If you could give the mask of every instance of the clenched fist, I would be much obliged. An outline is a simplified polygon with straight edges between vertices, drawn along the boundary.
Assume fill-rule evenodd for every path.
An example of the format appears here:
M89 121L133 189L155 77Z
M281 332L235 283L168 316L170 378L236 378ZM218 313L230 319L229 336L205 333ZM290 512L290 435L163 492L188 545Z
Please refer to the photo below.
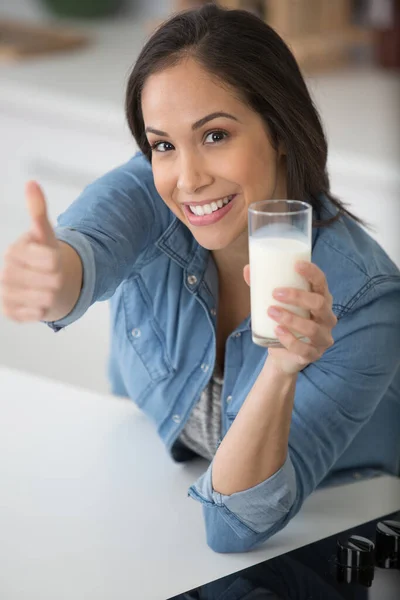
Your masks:
M51 225L48 219L45 198L39 185L34 180L27 183L25 192L31 223L30 231L24 235L8 248L5 255L3 269L0 275L1 289L1 305L3 313L12 320L20 322L29 322L45 320L47 315L53 310L63 285L62 258L60 248Z

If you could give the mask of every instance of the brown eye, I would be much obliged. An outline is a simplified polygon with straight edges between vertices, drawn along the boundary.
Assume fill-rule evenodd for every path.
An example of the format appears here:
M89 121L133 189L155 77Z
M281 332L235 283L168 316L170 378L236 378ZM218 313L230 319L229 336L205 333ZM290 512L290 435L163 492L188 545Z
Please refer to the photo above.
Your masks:
M173 145L168 142L164 142L160 141L154 143L150 145L152 151L160 152L162 153L167 152L173 149Z
M210 132L206 135L205 142L213 144L216 143L223 141L228 135L227 133L223 131L217 130L218 131L214 131Z

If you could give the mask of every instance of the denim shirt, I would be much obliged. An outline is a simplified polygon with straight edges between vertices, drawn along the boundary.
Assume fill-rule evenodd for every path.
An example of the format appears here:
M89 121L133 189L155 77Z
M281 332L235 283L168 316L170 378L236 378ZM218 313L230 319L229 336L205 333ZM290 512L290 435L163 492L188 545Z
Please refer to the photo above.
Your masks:
M325 228L313 228L312 261L325 272L338 322L333 331L334 343L319 360L304 368L298 375L286 462L276 473L253 488L226 497L212 489L212 464L189 489L189 495L202 504L207 541L211 548L220 552L246 551L258 545L286 525L314 489L339 473L400 473L400 273L384 251L360 226L347 216L342 216L337 222ZM110 299L112 330L109 370L112 391L116 394L129 396L151 419L170 453L178 461L188 460L191 453L178 445L176 441L202 391L211 377L216 359L216 327L218 307L218 275L211 253L198 244L187 227L173 215L156 191L150 163L139 152L131 160L92 183L58 219L56 236L77 250L83 265L83 284L79 298L72 312L62 320L48 324L56 331L79 319L93 303ZM252 343L250 315L231 333L226 342L221 415L221 440L227 432L255 382L269 351ZM337 209L324 196L322 219L334 215Z

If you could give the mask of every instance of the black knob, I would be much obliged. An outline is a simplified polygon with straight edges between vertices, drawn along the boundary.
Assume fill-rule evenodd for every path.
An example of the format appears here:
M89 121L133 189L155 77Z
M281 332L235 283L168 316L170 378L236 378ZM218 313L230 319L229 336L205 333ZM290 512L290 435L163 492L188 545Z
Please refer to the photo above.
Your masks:
M361 569L356 569L348 568L337 565L336 568L336 579L338 583L353 584L357 584L361 585L365 587L371 587L374 577L374 567L369 567Z
M351 535L346 538L341 538L337 540L337 558L336 575L338 583L360 584L366 587L371 587L374 576L374 552L375 546L373 542L367 538L356 535Z
M400 568L400 521L387 520L378 522L376 529L376 563L379 567L388 569L393 568Z
M343 539L338 539L337 544L337 562L340 566L353 569L362 569L374 566L374 552L375 546L373 542L367 538L356 535L351 535L347 538Z

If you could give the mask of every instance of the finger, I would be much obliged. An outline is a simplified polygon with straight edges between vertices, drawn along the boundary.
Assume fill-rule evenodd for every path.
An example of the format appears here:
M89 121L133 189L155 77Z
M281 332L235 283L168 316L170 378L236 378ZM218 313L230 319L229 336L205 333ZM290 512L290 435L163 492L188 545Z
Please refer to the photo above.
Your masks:
M15 242L8 246L4 254L4 262L11 261L13 256L16 252L21 250L27 247L29 243L35 242L31 232L27 232L18 238Z
M315 294L312 292L305 292L301 290L293 290L289 295L288 300L284 300L284 304L300 307L309 311L314 321L319 324L324 326L329 329L333 329L336 325L338 321L332 309L332 304L329 299L319 294Z
M318 266L311 262L303 261L298 261L295 266L295 270L305 278L311 285L312 291L318 294L328 297L330 296L328 287L325 275L321 269Z
M337 320L332 310L332 303L330 298L314 292L309 292L294 288L275 288L272 295L277 300L287 306L294 306L308 310L315 318L317 322L325 324L332 327L336 325Z
M19 307L36 310L46 309L45 310L50 308L54 302L54 292L47 290L24 290L13 288L3 287L3 305L7 308Z
M6 261L12 264L16 264L23 265L33 270L37 270L41 272L54 272L58 271L58 257L53 248L33 242L32 243L22 244L18 244L10 248L7 252L5 257Z
M48 219L46 201L41 187L34 181L29 181L26 185L25 191L28 209L31 219L32 232L37 242L54 247L56 243L56 239L54 233L53 228Z
M273 297L281 302L286 306L283 307L296 306L309 311L317 323L331 329L337 325L337 319L332 309L332 303L330 299L320 294L316 294L313 292L307 292L293 288L276 288L272 293Z
M5 267L3 271L0 274L0 283L4 286L12 287L23 290L25 289L48 290L52 290L57 291L61 286L60 276L58 273L54 273L41 272L19 264L13 264Z
M277 300L285 304L295 306L312 311L312 312L317 313L323 310L327 305L327 300L325 296L314 292L310 292L295 288L275 288L272 295Z
M273 306L268 308L268 315L287 330L300 334L310 340L310 343L318 348L327 348L333 345L333 339L331 335L330 328L318 323L313 320L302 317L291 312L275 306Z
M245 281L249 287L250 285L250 266L248 265L246 265L243 270L243 274Z
M45 314L43 310L33 309L22 307L17 307L12 310L4 309L3 310L4 315L8 318L12 320L20 323L25 322L38 322L42 320L44 315Z
M279 325L275 330L276 335L283 347L290 352L298 363L304 366L316 361L322 356L322 352L313 345L298 339L289 331L286 328Z

